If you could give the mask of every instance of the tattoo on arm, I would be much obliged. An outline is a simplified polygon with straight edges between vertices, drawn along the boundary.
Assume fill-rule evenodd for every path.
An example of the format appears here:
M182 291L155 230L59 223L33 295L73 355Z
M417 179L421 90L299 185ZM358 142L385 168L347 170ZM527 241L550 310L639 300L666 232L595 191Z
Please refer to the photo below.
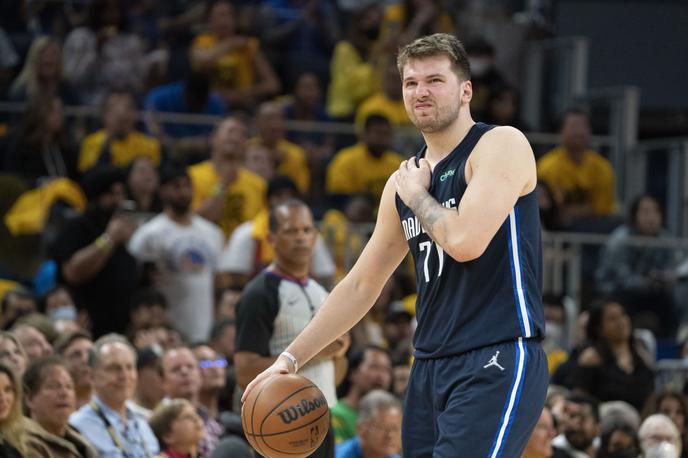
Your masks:
M431 238L437 242L437 236L442 236L444 223L448 211L453 211L442 206L427 192L419 193L408 205L420 222L425 231L429 234Z

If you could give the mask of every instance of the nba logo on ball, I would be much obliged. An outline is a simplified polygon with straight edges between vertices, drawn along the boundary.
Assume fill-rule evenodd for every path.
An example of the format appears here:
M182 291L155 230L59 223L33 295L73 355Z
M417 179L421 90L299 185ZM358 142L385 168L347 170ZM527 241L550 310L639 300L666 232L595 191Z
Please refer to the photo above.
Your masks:
M330 422L329 411L325 396L310 380L295 374L273 376L252 390L242 407L242 425L248 441L257 452L268 458L278 458L287 457L296 458L309 456L321 445L328 431Z

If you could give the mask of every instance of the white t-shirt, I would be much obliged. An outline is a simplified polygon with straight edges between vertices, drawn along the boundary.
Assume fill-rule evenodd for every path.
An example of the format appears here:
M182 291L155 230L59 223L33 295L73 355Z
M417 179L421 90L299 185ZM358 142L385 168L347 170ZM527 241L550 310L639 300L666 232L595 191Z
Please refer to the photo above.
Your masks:
M221 254L218 265L218 271L247 275L254 273L256 262L255 258L257 250L256 241L252 236L253 226L253 221L247 221L238 226L233 232L227 244ZM325 244L322 237L318 234L311 259L311 275L316 278L328 278L333 276L335 272L335 266L332 257Z
M161 213L138 229L130 240L128 248L131 254L142 262L154 262L161 275L161 281L158 286L168 301L167 315L173 325L191 342L206 340L213 322L214 308L214 278L218 257L224 242L223 233L216 225L196 215L192 217L191 224L187 226L178 224L170 219L166 214Z

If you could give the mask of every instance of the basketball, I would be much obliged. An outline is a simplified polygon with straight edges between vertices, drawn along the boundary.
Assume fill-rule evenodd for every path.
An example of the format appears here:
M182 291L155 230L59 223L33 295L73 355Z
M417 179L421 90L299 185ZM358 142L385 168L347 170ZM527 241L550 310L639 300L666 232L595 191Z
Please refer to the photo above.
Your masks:
M272 376L252 390L242 407L242 427L249 442L256 451L267 458L306 457L315 451L323 441L328 431L330 423L329 409L324 394L307 378L295 374Z

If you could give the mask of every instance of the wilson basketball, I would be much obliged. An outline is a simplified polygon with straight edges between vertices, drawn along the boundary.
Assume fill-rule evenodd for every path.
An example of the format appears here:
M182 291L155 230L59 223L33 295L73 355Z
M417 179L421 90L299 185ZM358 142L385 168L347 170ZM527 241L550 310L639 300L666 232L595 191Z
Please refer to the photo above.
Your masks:
M295 374L272 376L252 390L242 407L241 413L243 430L249 442L256 451L267 458L295 458L306 457L315 451L323 441L328 431L330 423L329 409L324 394L307 378Z

